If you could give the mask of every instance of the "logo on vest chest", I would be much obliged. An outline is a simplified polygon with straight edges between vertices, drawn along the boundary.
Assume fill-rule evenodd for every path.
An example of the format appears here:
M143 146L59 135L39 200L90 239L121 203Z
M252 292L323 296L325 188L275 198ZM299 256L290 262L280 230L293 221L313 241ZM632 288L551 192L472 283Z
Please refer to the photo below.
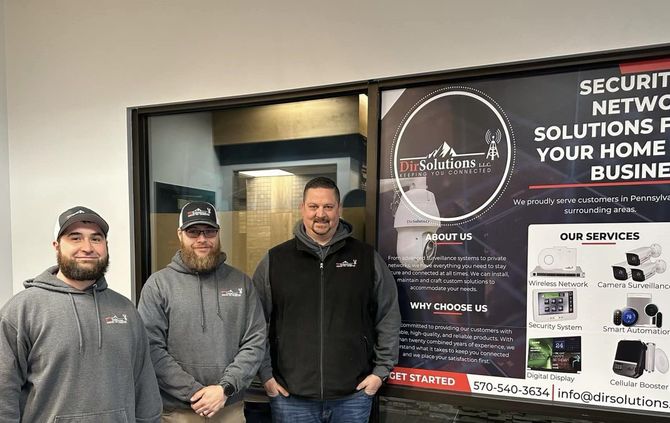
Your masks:
M239 288L236 290L231 290L233 289L227 290L222 290L221 292L221 296L224 297L241 297L243 292L243 288Z
M128 318L127 314L122 314L122 317L119 317L116 315L105 317L104 321L105 321L106 324L128 324Z
M336 266L336 268L355 268L357 265L357 259L353 259L352 261L345 260L341 262L335 264Z

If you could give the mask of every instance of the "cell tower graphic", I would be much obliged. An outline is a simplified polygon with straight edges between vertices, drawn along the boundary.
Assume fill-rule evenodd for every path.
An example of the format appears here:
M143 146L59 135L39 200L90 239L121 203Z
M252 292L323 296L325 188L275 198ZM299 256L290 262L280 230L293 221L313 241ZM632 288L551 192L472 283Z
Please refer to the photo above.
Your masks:
M500 129L496 129L495 135L491 130L487 130L485 137L486 142L489 146L486 156L486 158L492 161L500 157L497 147L497 145L501 140L502 137Z

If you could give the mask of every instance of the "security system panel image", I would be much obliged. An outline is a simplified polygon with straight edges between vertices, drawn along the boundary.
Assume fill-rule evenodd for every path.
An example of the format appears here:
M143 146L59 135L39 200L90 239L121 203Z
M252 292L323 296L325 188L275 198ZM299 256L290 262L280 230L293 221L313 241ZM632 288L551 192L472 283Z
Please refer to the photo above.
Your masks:
M527 364L530 370L546 371L570 373L579 373L581 370L581 336L573 336L571 337L541 338L533 338L529 339L528 359Z
M559 288L555 288L550 290L538 289L534 290L532 295L533 307L533 320L537 322L541 322L557 320L572 320L577 318L577 301L576 290L572 289Z
M532 272L532 276L557 277L584 277L585 275L580 266L577 266L577 252L576 248L571 248L556 246L549 248L545 248L541 250L538 256L538 264Z

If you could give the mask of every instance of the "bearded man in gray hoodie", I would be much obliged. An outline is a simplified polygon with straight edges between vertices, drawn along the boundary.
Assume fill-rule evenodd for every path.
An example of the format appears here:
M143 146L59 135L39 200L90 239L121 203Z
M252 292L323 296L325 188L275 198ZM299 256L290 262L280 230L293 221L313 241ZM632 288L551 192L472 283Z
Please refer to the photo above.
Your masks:
M0 312L0 422L78 422L83 423L160 422L161 401L150 357L146 333L134 305L126 298L108 288L104 275L108 265L107 235L109 228L104 219L88 208L77 206L62 213L56 221L53 245L56 250L58 265L51 267L35 278L24 282L26 289L10 299Z
M261 306L250 279L243 273L225 263L226 255L220 249L218 217L212 204L204 202L191 202L181 209L177 234L182 246L167 267L150 276L142 290L139 309L149 335L152 357L164 406L162 422L191 422L202 421L203 417L212 422L244 422L242 395L257 371L263 357L266 336L265 323Z

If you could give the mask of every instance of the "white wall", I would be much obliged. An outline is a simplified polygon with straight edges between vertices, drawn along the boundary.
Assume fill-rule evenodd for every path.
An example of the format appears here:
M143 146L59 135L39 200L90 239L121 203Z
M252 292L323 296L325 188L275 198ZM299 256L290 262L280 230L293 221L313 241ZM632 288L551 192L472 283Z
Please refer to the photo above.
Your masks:
M6 92L5 63L5 27L4 0L0 0L0 222L4 222L0 225L0 307L12 294L12 275L11 230L10 213L9 172L7 126Z
M523 0L489 1L422 0L417 2L380 0L307 1L239 0L112 0L8 0L6 10L7 48L6 52L13 265L14 281L30 277L54 261L50 245L51 224L59 211L79 201L96 209L109 220L112 263L109 279L112 287L131 296L128 158L126 112L128 106L230 96L545 57L664 43L670 41L670 2L663 0L630 1L622 0Z

